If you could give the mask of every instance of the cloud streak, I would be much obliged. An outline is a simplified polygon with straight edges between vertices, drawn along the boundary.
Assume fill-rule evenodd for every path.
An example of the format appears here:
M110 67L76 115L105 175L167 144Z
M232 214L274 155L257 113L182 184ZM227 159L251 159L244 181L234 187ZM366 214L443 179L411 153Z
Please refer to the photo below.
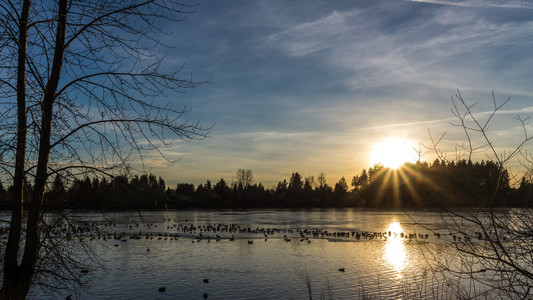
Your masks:
M465 7L485 7L508 8L533 9L533 4L529 1L516 1L486 0L406 0L412 2L423 3L443 5Z

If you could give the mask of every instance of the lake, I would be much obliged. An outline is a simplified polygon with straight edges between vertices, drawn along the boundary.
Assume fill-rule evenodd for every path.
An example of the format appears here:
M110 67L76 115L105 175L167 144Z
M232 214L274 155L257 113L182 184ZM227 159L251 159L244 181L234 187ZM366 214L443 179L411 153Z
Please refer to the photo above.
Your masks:
M83 299L203 299L205 293L209 299L308 299L308 281L314 298L353 299L369 296L373 298L412 298L406 293L412 293L421 298L433 298L434 289L439 286L439 278L433 277L424 258L425 249L437 250L448 247L444 240L433 233L442 231L441 213L429 211L370 211L354 209L311 209L303 210L268 209L264 210L196 210L175 211L103 213L89 212L70 214L91 224L91 229L83 232L84 240L100 257L103 266L85 269L81 275L92 283L88 289L71 293L74 298ZM31 293L30 299L55 299L34 288ZM70 238L63 231L62 238ZM59 298L64 299L68 292Z

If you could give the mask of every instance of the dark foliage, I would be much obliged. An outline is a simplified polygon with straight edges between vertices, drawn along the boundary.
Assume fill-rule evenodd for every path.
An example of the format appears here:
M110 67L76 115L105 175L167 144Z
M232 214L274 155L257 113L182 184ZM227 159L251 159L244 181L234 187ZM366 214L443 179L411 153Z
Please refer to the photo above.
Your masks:
M511 187L508 171L491 161L474 162L465 160L447 163L436 160L432 163L422 162L407 164L398 169L391 169L378 165L362 171L359 175L353 176L350 190L345 179L341 178L333 187L324 182L316 187L308 180L304 181L298 172L293 173L289 181L285 179L277 184L275 188L265 188L261 183L251 184L235 183L231 186L222 178L213 185L209 180L197 186L187 183L178 183L175 189L166 188L164 179L152 174L136 176L130 179L124 176L118 176L110 180L86 177L75 181L67 189L60 176L56 176L46 195L46 204L52 209L68 208L73 209L135 210L175 208L246 208L269 207L356 207L398 209L411 208L486 207L530 207L533 197L533 182L526 176L516 188ZM9 192L0 190L0 201L7 200Z

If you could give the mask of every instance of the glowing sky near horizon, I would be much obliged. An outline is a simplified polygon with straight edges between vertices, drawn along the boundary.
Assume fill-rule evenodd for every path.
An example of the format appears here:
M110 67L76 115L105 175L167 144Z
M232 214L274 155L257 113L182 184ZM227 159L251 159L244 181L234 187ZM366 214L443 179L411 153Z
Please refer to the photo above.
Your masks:
M328 184L333 185L344 175L348 181L371 163L372 149L383 140L394 138L430 145L428 132L435 136L448 132L440 146L454 159L455 145L465 142L461 132L449 124L453 121L450 98L459 90L467 100L478 103L475 108L481 115L492 108L492 89L499 101L512 98L491 128L500 149L511 147L521 138L521 128L513 118L519 114L523 117L533 116L533 1L466 0L410 1L395 0L385 1L282 1L278 0L240 1L201 1L196 12L174 27L162 29L172 33L162 41L175 46L168 53L166 66L185 64L184 73L199 80L212 78L210 83L183 94L168 96L175 104L193 107L187 118L215 126L208 139L188 143L180 142L163 152L178 162L168 162L154 155L145 161L152 172L165 178L168 185L184 182L199 184L208 179L215 182L222 178L231 183L238 168L251 169L257 182L270 186L296 172L305 177L325 172ZM432 161L435 157L428 153L421 159Z

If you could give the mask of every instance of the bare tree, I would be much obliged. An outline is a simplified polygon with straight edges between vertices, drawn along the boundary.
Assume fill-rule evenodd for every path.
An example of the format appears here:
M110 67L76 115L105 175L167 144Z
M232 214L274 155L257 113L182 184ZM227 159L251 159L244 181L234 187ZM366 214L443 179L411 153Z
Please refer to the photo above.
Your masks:
M446 256L442 252L433 253L432 260L438 270L442 271L450 287L454 287L455 296L462 298L472 298L476 297L493 298L526 299L531 298L533 285L533 211L529 208L496 208L496 199L500 205L504 197L508 195L509 190L499 182L505 182L498 178L494 181L498 183L489 195L483 195L485 208L478 210L445 211L443 215L444 229L449 232L448 238L454 250ZM486 159L497 163L498 168L505 169L511 160L527 157L525 147L533 138L528 133L526 124L527 118L515 117L521 128L523 136L516 146L506 151L500 151L489 127L491 123L510 99L498 103L493 91L492 97L493 107L491 111L477 114L474 110L476 103L470 105L458 91L452 102L453 106L452 111L458 122L453 124L462 130L466 140L465 144L457 145L458 153L457 157L471 159L480 154ZM440 149L439 142L443 140L442 136L437 140L433 140L432 148L442 160L446 158ZM495 177L505 173L497 171ZM531 167L526 165L526 170L531 171Z
M324 187L326 184L326 177L325 173L322 172L317 175L317 183L318 187Z
M51 232L57 222L69 222L64 213L55 218L44 217L43 200L51 176L58 174L70 181L80 175L111 176L123 170L130 170L133 156L140 159L140 169L144 170L144 159L155 152L164 157L164 148L169 147L178 139L187 141L205 138L210 129L183 119L189 108L177 108L160 97L169 92L182 92L203 83L181 75L182 66L163 65L166 56L162 49L169 48L159 39L166 34L163 24L175 24L194 11L194 6L170 0L92 0L20 1L2 0L0 4L0 90L0 150L4 151L0 159L0 178L9 178L13 181L12 210L9 233L3 260L2 287L0 291L0 299L24 299L32 283L51 284L72 278L76 272L67 268L72 262ZM34 184L29 194L24 192L29 183ZM23 210L28 212L23 219Z
M236 173L236 182L244 187L247 187L252 185L254 179L253 178L253 174L252 170L248 169L238 169Z
M303 183L307 186L312 187L310 188L315 188L316 184L316 181L314 176L312 175L305 177L304 182L306 183Z

